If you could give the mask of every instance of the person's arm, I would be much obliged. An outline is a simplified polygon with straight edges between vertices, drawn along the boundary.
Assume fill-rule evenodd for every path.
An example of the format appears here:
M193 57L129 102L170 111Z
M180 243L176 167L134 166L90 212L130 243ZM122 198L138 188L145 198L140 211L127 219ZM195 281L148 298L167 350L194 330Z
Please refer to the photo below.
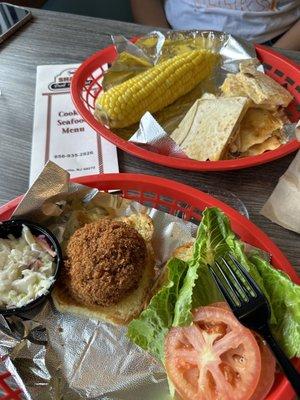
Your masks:
M161 27L170 28L170 26L167 21L164 10L163 0L131 0L131 7L133 15L135 22L145 25Z
M274 47L276 47L289 50L300 50L300 18L292 27L292 28L283 35L279 40L275 42Z

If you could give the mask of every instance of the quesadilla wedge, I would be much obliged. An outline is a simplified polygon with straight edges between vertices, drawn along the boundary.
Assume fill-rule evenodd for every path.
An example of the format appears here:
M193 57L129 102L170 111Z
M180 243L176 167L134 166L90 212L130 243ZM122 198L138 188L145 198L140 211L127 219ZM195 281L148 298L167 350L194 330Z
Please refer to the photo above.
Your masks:
M242 153L246 152L249 148L255 145L262 143L270 137L271 137L274 131L280 132L283 127L283 122L281 116L276 112L270 112L272 111L256 108L249 108L241 122L240 128L237 136L235 141L231 144L230 149L233 152L237 152Z
M294 97L283 87L267 75L261 72L256 70L255 66L247 65L243 67L241 63L240 69L245 72L240 72L234 75L228 74L221 88L223 95L231 97L234 96L246 96L250 98L256 106L270 110L274 110L280 107L287 107Z
M210 161L220 160L226 152L230 141L234 140L239 127L240 122L248 109L249 103L248 99L244 97L216 97L212 95L203 95L200 99L196 101L178 126L171 135L171 137L188 157L201 161L212 160Z
M257 144L249 148L246 152L241 154L241 156L245 157L249 156L253 156L261 154L267 151L274 150L281 146L282 142L278 136L274 135L271 136L271 137L267 139L263 142L259 144Z

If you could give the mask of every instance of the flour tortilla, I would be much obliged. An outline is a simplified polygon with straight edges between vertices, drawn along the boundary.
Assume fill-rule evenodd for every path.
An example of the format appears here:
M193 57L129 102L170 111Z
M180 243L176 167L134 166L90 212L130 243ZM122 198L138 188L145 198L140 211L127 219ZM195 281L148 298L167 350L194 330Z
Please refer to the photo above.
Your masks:
M251 147L244 153L242 153L242 156L246 157L247 156L253 156L261 154L267 151L274 150L278 148L282 143L282 142L278 136L274 135L264 141L263 143L257 144Z
M275 110L279 107L287 107L290 102L292 101L293 97L287 90L274 80L265 74L256 70L255 66L241 64L240 66L241 72L234 75L228 74L221 88L224 96L247 96L255 105L255 106L270 110Z
M283 122L281 117L278 113L267 110L255 108L249 108L241 122L240 128L237 137L235 141L231 146L231 151L243 153L253 146L264 142L273 135L276 130L277 135L282 131L283 127Z
M172 133L171 137L188 157L201 161L209 160L213 161L221 159L227 151L230 141L234 140L239 127L240 122L248 109L249 103L248 99L244 97L216 97L212 95L205 95L196 101L179 125Z

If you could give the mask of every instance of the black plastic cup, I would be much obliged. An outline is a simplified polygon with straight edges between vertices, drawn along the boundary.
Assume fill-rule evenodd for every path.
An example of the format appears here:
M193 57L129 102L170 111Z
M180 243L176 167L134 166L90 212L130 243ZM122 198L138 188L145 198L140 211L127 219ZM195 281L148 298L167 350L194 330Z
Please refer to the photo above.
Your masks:
M12 234L15 238L19 238L22 233L23 225L26 225L34 236L44 235L46 240L53 251L55 251L56 255L54 258L54 262L55 268L53 276L54 280L52 284L46 293L40 296L34 300L21 307L9 308L0 308L0 314L8 316L11 315L19 315L25 313L42 304L47 298L51 292L58 277L60 272L63 260L61 248L55 236L47 229L38 224L26 220L20 219L14 219L0 222L0 238L7 238L9 234Z

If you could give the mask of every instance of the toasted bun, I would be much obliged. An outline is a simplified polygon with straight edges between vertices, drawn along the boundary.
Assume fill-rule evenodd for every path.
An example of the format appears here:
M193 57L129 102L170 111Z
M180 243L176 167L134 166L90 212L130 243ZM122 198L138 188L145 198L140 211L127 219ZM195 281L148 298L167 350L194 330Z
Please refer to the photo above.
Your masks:
M185 244L175 249L175 250L173 253L173 257L174 257L186 262L191 260L193 255L193 248L194 242L189 242Z
M106 321L118 325L126 325L134 318L139 315L142 310L149 299L153 282L155 261L151 241L154 229L152 220L147 214L134 214L129 217L118 218L136 229L145 240L147 249L147 259L145 269L139 284L138 288L130 293L118 303L110 306L86 306L81 304L70 296L62 281L56 285L52 293L52 297L54 304L58 311L63 312L69 312L73 314Z
M147 243L151 242L154 232L154 227L152 219L146 214L141 213L137 214L133 214L127 217L121 217L117 219L135 228L145 241Z
M179 247L178 247L173 251L172 256L173 257L183 261L187 262L191 260L193 255L193 249L194 241L191 241ZM168 273L167 264L169 263L166 263L163 268L160 272L158 279L157 279L153 288L152 291L153 294L157 293L164 285L167 281L168 277Z

